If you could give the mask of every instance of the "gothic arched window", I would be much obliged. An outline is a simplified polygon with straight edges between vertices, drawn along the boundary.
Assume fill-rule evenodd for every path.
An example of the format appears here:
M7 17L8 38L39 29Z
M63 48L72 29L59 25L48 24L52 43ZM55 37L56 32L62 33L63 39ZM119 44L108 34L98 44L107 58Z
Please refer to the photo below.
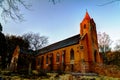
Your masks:
M56 55L56 62L59 62L60 60L60 54L58 52Z
M48 64L48 54L46 57L46 64Z
M44 56L42 56L41 59L41 65L45 64L44 63Z
M70 51L70 60L74 60L74 50L72 48Z
M38 65L41 65L41 61L39 57L38 60Z

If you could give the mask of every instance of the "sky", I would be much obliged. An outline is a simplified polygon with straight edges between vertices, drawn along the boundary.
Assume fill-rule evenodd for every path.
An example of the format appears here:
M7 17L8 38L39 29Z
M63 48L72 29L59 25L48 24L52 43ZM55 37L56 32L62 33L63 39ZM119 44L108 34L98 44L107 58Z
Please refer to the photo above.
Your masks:
M21 22L16 22L12 20L8 20L6 24L1 18L0 20L2 24L3 28L3 32L4 34L19 35L23 35L24 33L31 32L38 33L41 35L47 36L49 41L48 45L49 44L51 44L57 42L75 35L80 33L80 23L83 19L87 10L91 18L93 18L96 24L97 30L97 32L106 32L114 42L111 44L114 45L116 41L120 39L120 1L115 2L108 5L102 6L97 6L114 0L55 0L58 2L54 5L51 1L50 3L49 0L28 0L31 2L28 2L32 5L29 11L23 8L21 8L21 13L25 15L24 16L25 21Z

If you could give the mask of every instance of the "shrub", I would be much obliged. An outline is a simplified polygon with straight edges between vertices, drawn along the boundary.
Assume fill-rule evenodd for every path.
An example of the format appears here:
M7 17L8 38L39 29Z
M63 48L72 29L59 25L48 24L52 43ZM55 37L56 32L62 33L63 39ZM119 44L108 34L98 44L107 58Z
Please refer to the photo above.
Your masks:
M44 70L40 70L39 74L37 75L42 76L48 76L46 72Z

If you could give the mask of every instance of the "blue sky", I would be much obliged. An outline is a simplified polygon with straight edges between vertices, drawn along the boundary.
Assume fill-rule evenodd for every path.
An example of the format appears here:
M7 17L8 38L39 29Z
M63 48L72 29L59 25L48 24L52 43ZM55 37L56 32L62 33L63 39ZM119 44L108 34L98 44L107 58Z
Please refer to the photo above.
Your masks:
M98 33L99 32L105 32L110 35L111 39L114 41L113 46L115 42L115 41L119 39L120 39L120 2L115 2L111 4L104 6L98 6L99 4L103 4L112 0L59 0L61 1L54 5L53 6L52 2L49 2L49 0L31 0L31 2L28 2L32 4L31 10L27 10L23 8L21 8L21 13L25 15L24 16L25 21L23 22L15 22L11 20L10 20L6 23L4 22L0 19L3 26L3 33L7 34L20 35L21 35L28 32L40 33L41 35L48 36L49 40L49 44L62 40L75 35L78 34L80 30L79 25L82 20L83 19L87 8L87 10L89 14L94 20L96 24Z

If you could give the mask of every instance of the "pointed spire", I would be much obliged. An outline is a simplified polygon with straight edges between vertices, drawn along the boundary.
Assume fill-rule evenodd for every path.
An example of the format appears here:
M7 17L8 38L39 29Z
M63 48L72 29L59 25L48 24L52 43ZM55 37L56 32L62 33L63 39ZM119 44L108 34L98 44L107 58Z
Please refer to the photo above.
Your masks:
M86 9L86 14L84 18L85 19L90 20L91 19Z

